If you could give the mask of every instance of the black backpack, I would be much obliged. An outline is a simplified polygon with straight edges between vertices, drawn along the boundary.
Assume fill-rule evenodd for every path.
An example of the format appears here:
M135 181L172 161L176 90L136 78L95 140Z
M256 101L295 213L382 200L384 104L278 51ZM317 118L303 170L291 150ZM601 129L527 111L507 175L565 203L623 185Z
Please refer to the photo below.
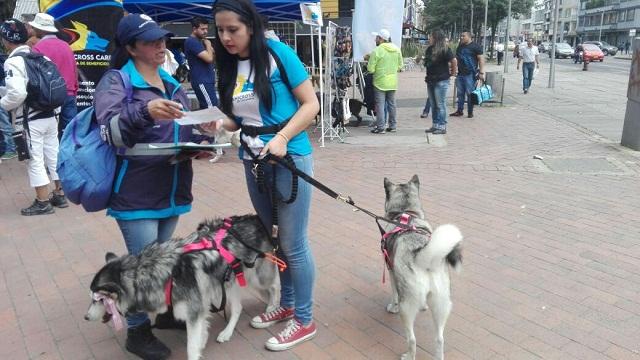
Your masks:
M55 64L41 54L35 53L20 53L13 56L21 56L24 60L28 79L26 105L31 109L49 112L63 105L67 95L66 83L60 74Z

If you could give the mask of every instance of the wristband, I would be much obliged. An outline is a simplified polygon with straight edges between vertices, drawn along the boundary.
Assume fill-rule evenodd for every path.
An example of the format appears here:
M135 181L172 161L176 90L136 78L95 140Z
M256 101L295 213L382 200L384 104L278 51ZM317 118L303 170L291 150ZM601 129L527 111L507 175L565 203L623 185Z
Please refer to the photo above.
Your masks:
M285 134L281 132L277 132L276 135L279 135L287 141L285 142L289 142L291 140L285 135L283 135Z

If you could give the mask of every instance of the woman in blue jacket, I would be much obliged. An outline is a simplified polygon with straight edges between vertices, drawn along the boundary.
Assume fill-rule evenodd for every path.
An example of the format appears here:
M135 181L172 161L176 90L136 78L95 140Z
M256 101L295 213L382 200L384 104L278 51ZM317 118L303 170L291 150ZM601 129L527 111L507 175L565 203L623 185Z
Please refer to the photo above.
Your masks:
M296 189L292 188L292 174L282 166L267 166L264 170L264 183L268 188L276 177L276 189L269 189L261 192L253 168L255 164L254 157L266 153L279 157L290 155L297 168L309 174L313 173L312 147L305 130L312 122L319 109L318 101L305 68L293 50L281 42L265 39L263 24L252 2L248 0L218 0L213 7L217 33L213 43L216 54L219 79L218 86L222 110L231 118L216 123L231 131L242 128L243 154L246 181L250 197L254 207L264 224L270 228L273 220L272 210L277 210L280 252L289 266L281 275L281 300L279 308L252 318L251 325L257 328L265 328L278 322L288 320L283 330L266 342L266 348L275 351L286 350L316 335L316 327L312 317L312 302L315 271L313 258L309 248L307 230L312 186L301 180ZM285 203L296 190L298 195L292 203Z
M188 141L192 130L190 126L180 126L172 120L182 117L182 109L188 109L188 100L180 85L167 73L159 68L165 60L165 38L171 33L159 27L148 15L130 14L122 19L118 25L116 37L117 46L111 60L111 68L120 70L129 81L133 90L130 101L121 75L114 71L107 72L96 88L94 104L96 117L106 141L121 149L131 148L137 145L149 143L171 143ZM162 242L170 239L176 227L179 216L190 211L192 199L191 189L193 173L190 159L171 165L170 160L173 154L134 156L124 154L117 157L116 178L107 213L116 219L130 254L139 254L146 245L155 241ZM166 359L171 351L152 334L149 319L145 313L127 315L128 329L126 345L127 350L145 359Z

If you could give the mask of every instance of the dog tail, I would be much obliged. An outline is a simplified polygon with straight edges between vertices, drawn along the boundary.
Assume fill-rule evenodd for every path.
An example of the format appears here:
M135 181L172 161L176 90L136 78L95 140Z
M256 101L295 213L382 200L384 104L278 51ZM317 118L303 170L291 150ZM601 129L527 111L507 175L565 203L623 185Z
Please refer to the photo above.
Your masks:
M432 234L430 242L427 248L428 263L429 268L435 268L441 265L445 260L457 273L461 270L462 262L462 249L461 244L463 237L460 231L455 225L449 224L444 225L438 226Z

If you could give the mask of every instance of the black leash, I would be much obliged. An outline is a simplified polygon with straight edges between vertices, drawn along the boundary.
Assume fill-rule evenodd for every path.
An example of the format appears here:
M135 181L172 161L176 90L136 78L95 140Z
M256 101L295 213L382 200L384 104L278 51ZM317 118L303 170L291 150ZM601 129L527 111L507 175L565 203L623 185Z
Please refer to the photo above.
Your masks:
M378 215L364 208L357 205L351 197L340 194L323 184L306 173L298 169L295 164L291 164L283 159L271 155L266 156L260 161L267 161L271 160L276 162L288 169L294 175L299 177L334 199L341 201L351 206L373 218L374 218L381 234L385 234L385 231L380 222L381 221L395 225L404 229L410 230L414 228L410 226Z

